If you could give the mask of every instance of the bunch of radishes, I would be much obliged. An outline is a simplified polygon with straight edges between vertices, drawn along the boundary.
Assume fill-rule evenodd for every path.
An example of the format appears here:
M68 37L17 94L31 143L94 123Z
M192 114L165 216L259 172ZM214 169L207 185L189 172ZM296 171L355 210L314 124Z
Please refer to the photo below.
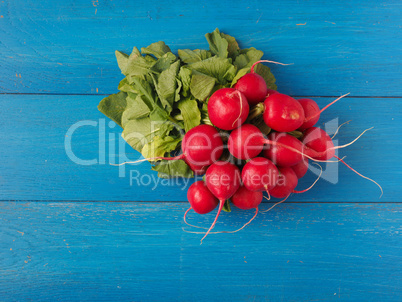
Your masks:
M192 209L199 214L207 214L220 205L215 220L205 234L204 238L214 226L226 200L230 199L233 204L241 209L255 209L257 214L259 205L263 200L263 191L276 198L286 198L292 193L302 192L294 190L300 178L304 176L308 169L308 160L327 162L334 157L343 162L335 154L335 147L329 135L323 130L314 126L319 119L320 113L337 100L320 110L316 102L310 99L297 100L289 96L267 89L264 79L252 71L241 78L233 88L222 88L213 93L208 101L208 109L209 119L215 127L206 124L195 127L185 134L182 144L182 154L180 158L185 160L196 174L205 174L205 181L198 181L192 184L188 190L187 196ZM249 123L252 111L254 116L259 109L266 127L271 129L267 138L257 126ZM222 161L222 154L226 148L231 155ZM299 139L288 133L296 131L302 135ZM228 134L227 143L222 140L222 133ZM230 132L217 131L222 129Z

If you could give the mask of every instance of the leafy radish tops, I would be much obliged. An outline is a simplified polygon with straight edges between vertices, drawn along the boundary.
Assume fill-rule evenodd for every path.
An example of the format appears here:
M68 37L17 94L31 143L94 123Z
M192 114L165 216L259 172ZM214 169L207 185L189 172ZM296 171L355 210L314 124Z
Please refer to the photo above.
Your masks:
M357 174L379 185L371 179L360 174L335 154L335 150L349 146L357 139L343 146L334 146L332 139L325 130L314 126L319 122L321 113L346 95L339 97L321 109L313 99L297 99L277 91L274 77L269 68L261 63L285 64L261 59L264 53L254 48L241 49L234 38L217 30L205 35L210 49L179 49L175 54L162 40L140 50L135 47L130 55L116 50L117 63L124 77L118 85L119 92L103 99L97 109L123 128L122 136L131 147L141 153L144 158L133 162L124 162L117 165L149 161L159 177L191 177L205 174L205 179L194 182L188 189L187 196L190 206L183 217L188 226L195 227L186 222L186 215L192 210L199 214L207 214L217 209L214 220L209 228L205 228L203 240L215 226L222 211L230 211L230 203L243 210L256 209L252 219L234 232L241 230L258 215L263 196L285 198L267 210L284 201L293 193L304 193L311 189L319 178L307 189L297 190L298 181L308 173L308 162L340 162Z

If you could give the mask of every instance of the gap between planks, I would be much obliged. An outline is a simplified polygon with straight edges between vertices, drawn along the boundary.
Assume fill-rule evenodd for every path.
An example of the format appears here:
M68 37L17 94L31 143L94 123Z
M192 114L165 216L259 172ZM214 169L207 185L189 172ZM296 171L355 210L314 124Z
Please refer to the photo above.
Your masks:
M115 200L117 201L109 200L0 200L0 202L18 202L23 203L32 202L55 203L187 203L187 201L127 201ZM377 201L321 201L287 201L283 204L344 204L402 204L402 201L387 201L385 202ZM273 204L277 203L277 201L263 201L262 204Z
M113 93L108 94L102 93L14 93L0 92L0 95L29 95L42 96L40 95L47 96L108 96ZM348 96L344 98L383 98L387 99L402 98L402 96L354 96L348 95ZM303 97L316 98L336 98L340 96L338 95L334 96L328 95L330 96L305 95L294 95L291 97L299 98Z

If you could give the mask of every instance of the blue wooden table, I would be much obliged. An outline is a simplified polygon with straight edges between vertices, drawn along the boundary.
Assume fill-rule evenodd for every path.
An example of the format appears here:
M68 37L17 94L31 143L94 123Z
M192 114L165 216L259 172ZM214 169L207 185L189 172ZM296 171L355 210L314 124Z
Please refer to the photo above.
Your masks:
M402 52L401 35L402 3L398 1L247 1L187 1L179 4L171 1L144 2L89 0L63 1L5 0L0 3L0 258L0 301L339 301L402 301L402 176L400 159L402 118ZM337 136L337 144L348 143L366 128L375 127L354 144L339 151L355 169L380 183L384 191L381 200L379 188L339 164L330 172L338 177L321 179L310 192L294 196L268 213L259 215L246 229L234 234L212 234L200 245L200 235L192 234L181 218L188 207L186 192L190 182L184 180L160 183L148 164L120 169L109 164L121 160L121 153L132 159L140 156L120 139L121 130L98 112L96 106L104 96L115 92L122 77L115 61L114 50L130 52L133 46L142 47L163 39L175 53L179 48L208 48L204 34L217 28L237 38L241 47L255 47L264 51L264 59L295 64L288 66L271 66L280 91L297 97L311 96L322 106L342 94L350 92L349 96L323 113L320 124L330 128L349 120ZM234 209L218 218L217 231L233 231L249 220L253 213ZM189 222L208 227L216 213L201 216L190 213ZM299 183L300 188L308 187L317 175L310 171ZM268 201L260 209L272 206Z

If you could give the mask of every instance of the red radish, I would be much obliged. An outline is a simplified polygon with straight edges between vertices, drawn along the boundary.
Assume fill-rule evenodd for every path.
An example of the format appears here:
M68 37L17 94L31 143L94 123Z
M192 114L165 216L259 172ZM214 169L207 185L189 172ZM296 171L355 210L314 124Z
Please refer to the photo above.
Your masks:
M278 93L276 90L271 89L267 89L267 97L273 94Z
M302 125L302 126L298 129L302 131L307 129L315 125L319 119L320 118L320 114L328 108L339 100L348 95L350 94L348 93L344 95L343 95L325 106L324 108L320 110L316 102L310 99L302 99L298 100L302 106L304 111L305 117L304 121Z
M160 157L148 158L131 162L126 162L116 165L132 164L145 161L160 160L185 160L192 170L201 171L203 166L207 166L218 160L222 154L224 148L222 139L218 131L212 126L203 124L190 129L184 136L181 144L182 154L174 157Z
M319 107L316 102L311 99L299 99L298 102L302 105L305 117L305 121L304 122L299 128L300 131L303 131L315 125L318 121L320 117L320 111Z
M241 230L249 224L254 220L258 213L258 207L262 201L263 197L263 192L254 192L249 190L243 186L240 186L234 195L230 198L233 204L237 207L244 210L255 209L256 211L253 217L246 223L240 228L234 231L226 231L223 233L235 233ZM202 228L202 227L194 225L187 223L186 218L187 213L192 209L191 207L184 213L184 221L187 225L198 228ZM198 233L197 231L192 233Z
M182 150L187 162L197 166L205 166L211 164L219 159L223 152L223 144L222 139L219 133L213 126L203 124L190 129L184 136L182 142Z
M239 229L233 232L236 232L242 229L252 221L257 216L258 212L258 207L261 203L263 198L263 193L261 192L252 191L248 190L243 184L236 192L231 198L232 203L237 207L243 210L255 209L256 211L253 217L245 224Z
M294 172L292 168L288 167L279 167L280 175L277 182L276 186L269 191L270 195L276 198L283 198L288 196L295 188L297 186L298 180L296 173Z
M271 159L276 165L281 166L288 167L293 166L297 164L302 161L303 157L302 153L305 149L302 143L298 139L293 136L286 133L273 133L268 136L268 140L278 143L283 145L268 145L263 154L267 158ZM301 152L298 153L288 149L288 146Z
M291 97L280 93L276 93L269 96L265 99L264 104L265 108L263 114L263 118L268 127L280 132L288 132L296 130L303 124L305 118L303 108L301 104L295 99Z
M255 73L254 69L257 64L264 62L268 63L272 63L282 65L290 65L277 62L265 60L259 60L252 65L250 69L250 73L245 75L238 80L234 87L237 90L241 92L245 95L250 106L256 105L260 102L264 101L267 96L277 92L274 90L266 88L268 87L263 77L256 73Z
M264 137L260 130L256 126L249 124L245 124L240 127L232 131L229 137L228 142L228 148L230 153L236 158L245 160L256 157L262 151L264 143Z
M252 159L243 167L242 172L242 180L244 185L248 190L255 191L268 191L273 188L276 184L278 177L279 173L277 167L268 159L261 157L257 157Z
M206 185L203 181L197 181L190 186L187 192L187 198L192 208L196 213L201 214L205 214L210 212L216 208L219 203L218 199L212 194Z
M209 118L213 125L221 129L226 130L231 130L236 128L243 124L247 118L249 113L249 105L245 96L239 91L233 88L222 88L213 93L209 99L208 104L208 110Z
M318 154L314 156L314 159L323 160L327 160L332 158L335 154L334 144L328 134L323 130L319 128L315 127L311 127L304 132L304 136L302 141L305 146L318 152Z
M243 184L236 192L231 198L232 203L237 207L243 210L247 210L251 209L258 208L258 207L262 201L263 197L263 193L259 191L252 191L248 190Z
M265 81L263 77L251 71L251 72L245 75L238 80L234 87L237 90L244 94L250 106L256 105L258 103L264 101L268 93L268 89Z
M208 165L196 165L192 163L185 158L183 159L190 168L194 173L194 175L204 175L208 167Z
M233 164L228 162L218 161L210 166L206 171L205 182L208 188L214 196L218 198L220 203L219 205L218 212L213 223L204 236L201 241L205 238L214 227L226 200L233 196L240 186L240 172L238 168Z
M260 130L255 126L246 124L233 131L229 137L228 146L230 152L233 156L244 159L249 159L254 156L258 155L257 151L261 150L266 143L269 147L267 150L264 150L264 156L272 160L279 165L286 166L292 166L301 161L303 157L314 159L314 156L319 156L317 152L304 146L297 138L285 133L275 133L270 135L269 139L265 139Z
M295 165L291 166L292 169L295 173L298 179L302 178L307 172L308 170L308 159L306 158L302 158L304 159Z

